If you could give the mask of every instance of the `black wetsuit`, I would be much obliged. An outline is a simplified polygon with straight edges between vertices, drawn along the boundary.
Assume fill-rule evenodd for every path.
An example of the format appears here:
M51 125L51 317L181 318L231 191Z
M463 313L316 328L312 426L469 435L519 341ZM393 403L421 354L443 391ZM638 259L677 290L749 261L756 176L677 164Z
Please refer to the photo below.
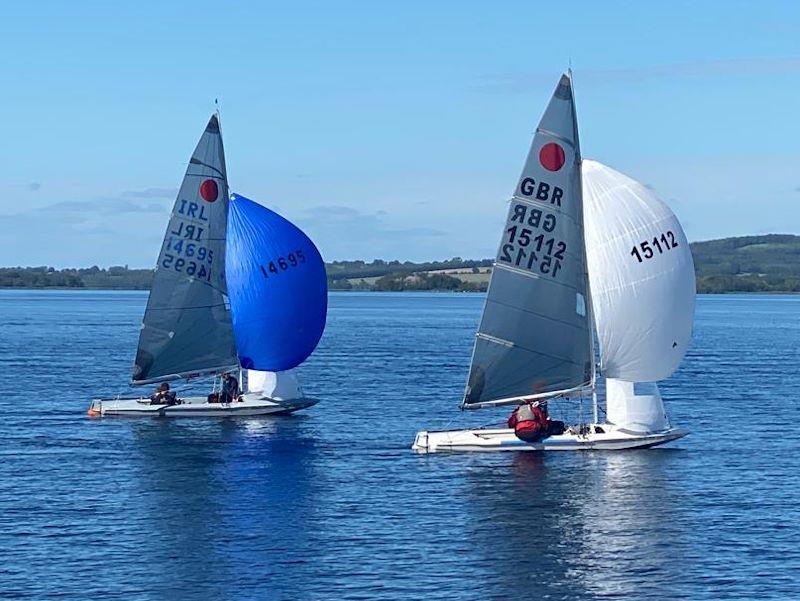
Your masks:
M222 391L220 397L220 402L225 403L229 403L233 401L238 394L238 381L232 375L223 381Z

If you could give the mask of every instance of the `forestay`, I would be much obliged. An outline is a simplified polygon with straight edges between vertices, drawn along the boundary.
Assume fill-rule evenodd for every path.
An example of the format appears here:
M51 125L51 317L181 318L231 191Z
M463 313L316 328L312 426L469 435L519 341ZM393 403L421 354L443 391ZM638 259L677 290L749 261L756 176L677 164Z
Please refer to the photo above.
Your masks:
M580 174L580 153L571 79L563 75L538 127L525 165L511 202L475 343L463 408L515 403L522 399L579 390L593 382L592 337L588 301Z
M593 307L601 355L601 372L606 377L638 382L651 382L669 377L678 366L691 340L695 295L695 275L691 251L684 232L672 211L651 191L632 179L598 162L585 160L582 167L586 229L586 240Z
M235 193L232 197L226 249L227 277L236 342L241 366L248 369L274 372L288 370L302 363L316 347L325 328L327 305L327 278L324 263L312 241L298 228L275 212Z
M228 188L223 146L218 119L215 114L210 120L192 156L173 208L158 260L141 330L133 374L133 384L142 384L184 376L217 371L236 365L237 359L229 310L226 306L225 262L225 240L228 206Z

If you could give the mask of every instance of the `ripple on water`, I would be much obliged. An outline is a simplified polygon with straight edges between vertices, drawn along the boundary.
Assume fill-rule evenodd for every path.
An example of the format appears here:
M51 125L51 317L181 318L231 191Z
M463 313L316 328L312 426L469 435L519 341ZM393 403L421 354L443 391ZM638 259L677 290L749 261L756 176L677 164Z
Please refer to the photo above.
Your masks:
M286 418L229 420L89 420L84 415L88 398L125 388L146 295L138 293L0 291L0 366L6 376L0 383L0 550L0 596L149 599L175 598L376 599L439 598L455 599L637 599L798 598L800 589L797 404L800 321L800 299L793 297L700 297L693 345L678 373L661 386L672 421L693 433L671 448L621 453L416 456L408 450L417 429L485 423L503 419L504 410L461 413L457 410L483 297L465 294L332 294L328 328L319 349L301 371L306 390L324 401L304 414Z

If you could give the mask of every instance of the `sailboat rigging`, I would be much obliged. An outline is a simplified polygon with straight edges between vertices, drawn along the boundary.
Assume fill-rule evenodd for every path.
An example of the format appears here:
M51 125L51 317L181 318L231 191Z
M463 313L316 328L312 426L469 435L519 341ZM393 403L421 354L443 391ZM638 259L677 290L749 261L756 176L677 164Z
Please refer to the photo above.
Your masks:
M457 451L612 449L655 446L684 436L687 432L670 426L654 381L668 377L676 369L690 342L694 300L694 269L688 243L675 215L645 187L600 163L581 159L571 73L561 78L536 131L525 165L511 200L476 337L462 409L479 409L493 406L526 404L538 399L591 394L595 404L592 424L579 424L533 443L518 439L511 427L418 433L412 448L418 452ZM599 423L596 401L597 383L593 343L596 328L601 356L600 372L606 381L606 422Z
M275 372L272 379L291 378L283 373L301 364L313 352L325 328L327 304L327 283L323 259L311 240L297 227L272 211L240 195L230 195L219 118L216 112L210 119L192 155L169 219L159 255L140 332L131 384L137 386L246 369L258 381L260 372ZM98 399L92 402L90 415L256 415L291 412L314 405L318 400L301 395L278 400L270 397L268 390L249 387L236 403L219 403L212 396L177 398L172 402L154 403L150 398Z

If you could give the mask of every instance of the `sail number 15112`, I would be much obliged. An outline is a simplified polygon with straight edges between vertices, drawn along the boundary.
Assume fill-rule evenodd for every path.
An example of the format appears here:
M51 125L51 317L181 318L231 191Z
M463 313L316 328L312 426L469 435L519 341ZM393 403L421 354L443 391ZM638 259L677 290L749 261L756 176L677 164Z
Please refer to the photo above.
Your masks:
M654 258L656 249L660 254L679 246L674 234L671 230L654 237L652 240L641 241L638 245L633 246L630 255L636 258L640 264L645 260Z

